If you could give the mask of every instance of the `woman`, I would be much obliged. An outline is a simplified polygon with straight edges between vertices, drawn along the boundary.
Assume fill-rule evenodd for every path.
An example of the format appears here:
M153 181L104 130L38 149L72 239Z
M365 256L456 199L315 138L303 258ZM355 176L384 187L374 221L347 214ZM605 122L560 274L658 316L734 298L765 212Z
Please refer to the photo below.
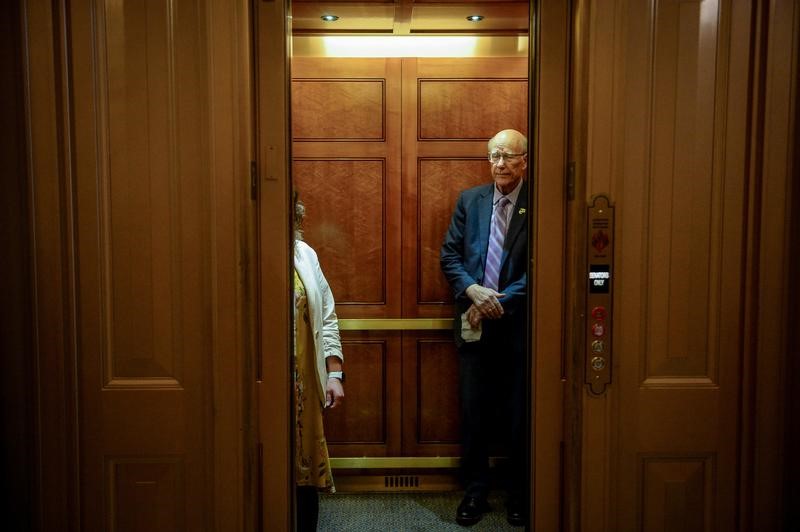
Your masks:
M301 227L305 211L304 207L295 194L295 239L294 252L295 336L294 365L295 370L296 440L297 531L316 531L319 508L318 491L335 492L326 442L323 431L323 409L338 407L344 399L342 366L343 358L333 295L320 267L316 252L302 240Z

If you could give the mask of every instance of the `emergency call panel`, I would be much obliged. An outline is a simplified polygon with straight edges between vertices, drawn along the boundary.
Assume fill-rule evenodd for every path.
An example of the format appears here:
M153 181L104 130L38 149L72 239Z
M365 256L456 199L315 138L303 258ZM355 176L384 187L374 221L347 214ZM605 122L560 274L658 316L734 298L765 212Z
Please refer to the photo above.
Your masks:
M613 282L614 209L605 195L596 195L588 207L587 226L587 285L586 309L585 376L590 392L597 395L603 394L611 381L612 341L611 313Z

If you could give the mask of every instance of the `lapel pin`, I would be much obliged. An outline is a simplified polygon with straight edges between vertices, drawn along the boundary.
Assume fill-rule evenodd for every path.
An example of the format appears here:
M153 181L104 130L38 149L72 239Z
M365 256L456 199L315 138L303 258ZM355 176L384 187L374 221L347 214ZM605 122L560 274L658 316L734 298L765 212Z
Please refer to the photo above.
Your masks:
M525 214L526 210L525 208L520 208L518 212L518 214L521 214L519 215Z

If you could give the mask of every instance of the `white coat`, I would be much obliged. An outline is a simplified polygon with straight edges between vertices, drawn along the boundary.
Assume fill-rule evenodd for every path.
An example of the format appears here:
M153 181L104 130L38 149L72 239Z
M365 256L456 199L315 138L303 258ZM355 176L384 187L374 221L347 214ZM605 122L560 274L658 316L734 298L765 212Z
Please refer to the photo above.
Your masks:
M322 271L315 251L303 241L296 240L294 248L294 267L305 287L311 327L313 332L320 401L324 404L326 395L327 371L325 359L329 356L335 356L343 360L338 324L338 320L335 310L335 302L328 283Z

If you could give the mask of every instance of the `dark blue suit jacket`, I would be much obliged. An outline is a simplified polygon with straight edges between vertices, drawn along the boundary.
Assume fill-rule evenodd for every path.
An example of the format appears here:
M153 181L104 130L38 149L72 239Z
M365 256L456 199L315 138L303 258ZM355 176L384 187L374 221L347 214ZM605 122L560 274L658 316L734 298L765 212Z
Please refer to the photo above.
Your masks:
M460 315L472 304L465 292L466 288L475 283L482 285L489 239L494 183L468 189L460 194L440 254L441 268L453 291L456 304L456 313L454 329L457 344L462 345ZM499 279L499 292L506 295L499 299L504 309L503 321L524 319L526 308L528 249L527 181L523 181L506 235ZM521 332L524 339L524 324Z

